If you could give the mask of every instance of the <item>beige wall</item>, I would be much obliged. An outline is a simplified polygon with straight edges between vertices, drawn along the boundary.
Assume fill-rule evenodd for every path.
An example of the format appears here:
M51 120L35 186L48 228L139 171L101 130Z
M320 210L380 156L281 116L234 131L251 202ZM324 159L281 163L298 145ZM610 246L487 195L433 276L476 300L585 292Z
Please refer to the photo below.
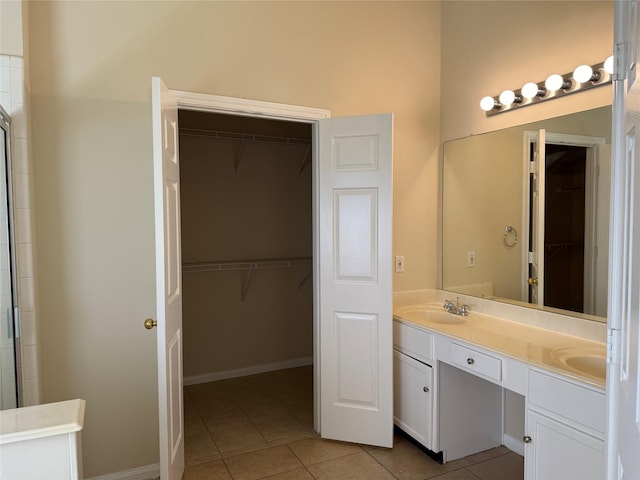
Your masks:
M528 81L540 82L553 73L567 74L582 63L592 65L603 61L613 53L613 1L526 1L444 1L442 5L442 44L441 137L444 141L610 104L612 97L610 88L603 87L487 118L479 106L480 99L486 95L495 96L505 89L517 89Z
M437 176L439 128L440 3L431 2L282 2L32 2L30 24L34 154L36 173L41 309L44 402L79 397L88 400L83 443L86 476L94 476L158 462L155 334L144 331L141 321L155 313L150 76L161 76L169 88L326 108L335 116L388 112L395 113L394 150L394 253L406 255L406 273L394 276L394 290L435 287L437 275Z

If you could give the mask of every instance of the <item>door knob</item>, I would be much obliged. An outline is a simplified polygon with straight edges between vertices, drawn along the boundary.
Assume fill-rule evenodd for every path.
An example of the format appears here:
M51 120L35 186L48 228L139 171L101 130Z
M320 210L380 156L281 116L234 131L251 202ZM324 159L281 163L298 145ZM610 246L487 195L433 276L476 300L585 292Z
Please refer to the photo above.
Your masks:
M425 386L424 385L423 390L425 393L429 392L429 388Z
M144 326L146 329L151 330L152 328L157 326L157 322L151 318L147 318L144 322Z
M538 279L536 278L528 278L528 284L531 285L537 285L538 283Z
M475 363L474 359L472 358L467 358L467 364L472 365Z
M532 439L530 436L526 435L522 437L524 438L523 439L524 443L531 443Z

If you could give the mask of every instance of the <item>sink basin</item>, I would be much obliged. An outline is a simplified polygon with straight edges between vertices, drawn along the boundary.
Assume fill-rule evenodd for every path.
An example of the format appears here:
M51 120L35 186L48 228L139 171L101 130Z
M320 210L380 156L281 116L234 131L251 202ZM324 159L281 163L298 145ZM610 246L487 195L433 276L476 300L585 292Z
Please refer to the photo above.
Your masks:
M468 317L452 314L442 310L440 307L421 306L419 307L406 307L398 309L397 313L402 316L415 321L428 323L449 324L453 325L458 324L462 324L466 322Z
M570 348L560 349L553 352L552 356L571 370L589 376L602 379L606 378L606 347L594 347L592 348Z

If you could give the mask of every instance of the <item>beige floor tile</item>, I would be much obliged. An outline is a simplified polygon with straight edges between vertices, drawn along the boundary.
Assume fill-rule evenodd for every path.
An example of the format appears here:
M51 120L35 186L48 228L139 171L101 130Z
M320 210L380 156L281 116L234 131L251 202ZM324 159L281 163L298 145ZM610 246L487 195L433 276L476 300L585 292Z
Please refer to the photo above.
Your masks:
M255 452L237 456L224 460L234 480L256 480L302 468L302 465L287 446L279 446Z
M221 452L222 458L226 459L240 455L270 448L272 446L265 442L258 444L227 451Z
M302 468L287 472L267 477L263 480L313 480L313 478L309 472L306 469Z
M305 427L291 415L287 414L286 416L278 417L268 417L262 420L253 422L256 427L263 437L269 442L279 440L286 438L291 438L298 437L303 434L307 434L309 429Z
M234 412L230 412L225 415L218 415L207 417L203 417L203 420L207 429L212 432L223 429L251 424L250 419L241 411L239 410Z
M524 466L523 457L514 453L509 453L465 468L478 477L483 480L521 480L524 475Z
M461 459L457 460L461 466L465 467L491 459L499 456L504 455L510 452L510 450L503 446L498 447L494 448L471 455L468 456Z
M266 443L264 439L253 425L249 424L247 425L240 425L213 431L211 435L221 453L224 452Z
M315 464L341 457L361 452L362 450L358 445L344 442L340 442L318 438L314 438L290 443L289 447L301 462L306 466Z
M220 459L221 457L220 453L211 437L208 433L195 433L197 434L185 435L185 463L188 465L193 465L208 460Z
M316 480L393 480L394 476L365 452L358 453L312 465L307 467Z
M430 477L443 474L462 467L455 462L447 463L443 465L430 458L430 457L409 441L399 441L394 444L393 449L379 448L375 448L368 451L370 455L384 466L400 480L423 480Z
M222 460L218 460L211 462L185 468L184 474L181 480L233 480Z
M432 477L428 480L478 480L478 478L469 471L465 469L459 469L454 471L453 471L440 476Z

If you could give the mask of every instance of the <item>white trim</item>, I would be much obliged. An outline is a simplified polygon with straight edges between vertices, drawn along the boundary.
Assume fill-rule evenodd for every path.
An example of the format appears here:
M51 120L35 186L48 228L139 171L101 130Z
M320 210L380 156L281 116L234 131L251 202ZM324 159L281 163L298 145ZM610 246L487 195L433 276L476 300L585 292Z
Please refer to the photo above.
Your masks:
M312 121L331 117L331 110L324 109L246 99L173 90L169 90L178 103L179 108L203 111L215 111L228 114L270 118L285 119L293 121Z
M522 440L507 434L503 434L503 444L505 447L521 456L524 456L524 444Z
M160 467L159 463L131 469L91 478L86 480L152 480L160 477Z
M183 385L188 386L226 379L240 377L272 371L309 365L313 365L313 357L309 356L284 361L258 365L223 371L191 376L183 378Z

